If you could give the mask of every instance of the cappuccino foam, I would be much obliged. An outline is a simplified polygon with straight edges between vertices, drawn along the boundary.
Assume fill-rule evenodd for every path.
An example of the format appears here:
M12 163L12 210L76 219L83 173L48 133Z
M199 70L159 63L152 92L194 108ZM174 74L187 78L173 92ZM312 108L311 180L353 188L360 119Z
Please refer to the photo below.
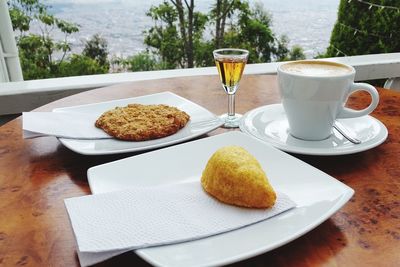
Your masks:
M327 62L309 61L303 61L301 62L295 62L283 64L280 68L285 72L290 73L307 76L339 76L348 74L352 72L352 69L346 66L334 63Z

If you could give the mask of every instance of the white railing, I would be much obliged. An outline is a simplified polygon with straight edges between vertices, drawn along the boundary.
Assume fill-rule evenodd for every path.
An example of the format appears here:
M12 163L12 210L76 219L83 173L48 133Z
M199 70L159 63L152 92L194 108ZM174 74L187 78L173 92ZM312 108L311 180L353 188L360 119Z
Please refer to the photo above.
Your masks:
M18 81L22 81L23 79L16 43L7 5L7 1L0 0L0 82Z
M137 72L95 75L48 79L4 83L0 83L0 115L11 114L17 114L23 111L28 111L44 104L69 95L88 90L120 83L138 81L177 77L218 74L215 67L207 67L205 68L185 69L173 70ZM400 77L400 53L391 53L389 54L382 54L334 58L324 59L327 60L345 63L354 66L356 70L356 80L388 79L389 78ZM261 64L250 64L246 66L245 74L276 74L277 66L281 63L263 63Z

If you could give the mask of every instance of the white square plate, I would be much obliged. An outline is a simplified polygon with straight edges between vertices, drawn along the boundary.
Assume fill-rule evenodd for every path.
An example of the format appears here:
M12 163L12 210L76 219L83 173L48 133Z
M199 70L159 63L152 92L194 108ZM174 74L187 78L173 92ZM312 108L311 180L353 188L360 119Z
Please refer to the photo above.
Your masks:
M261 141L240 132L231 132L159 150L90 168L88 172L88 181L93 194L115 191L137 186L151 186L163 184L172 184L190 181L200 181L201 174L209 158L218 148L229 145L239 145L246 149L258 159L274 188L286 194L297 204L296 208L262 222L234 231L194 241L171 245L136 250L135 253L153 265L164 266L198 266L221 265L231 263L264 253L287 243L306 233L320 224L342 207L351 197L355 191L349 187L321 171Z
M98 155L122 153L140 151L152 149L170 145L185 141L207 133L221 126L224 123L217 116L201 106L170 92L164 92L155 94L132 98L111 101L91 104L71 107L54 109L53 112L75 112L97 114L99 116L104 112L119 106L125 106L131 103L150 104L164 104L177 107L190 115L190 120L185 127L180 130L175 134L166 137L153 140L137 142L131 141L125 141L114 139L81 140L73 139L59 138L61 143L70 149L78 153L86 155Z

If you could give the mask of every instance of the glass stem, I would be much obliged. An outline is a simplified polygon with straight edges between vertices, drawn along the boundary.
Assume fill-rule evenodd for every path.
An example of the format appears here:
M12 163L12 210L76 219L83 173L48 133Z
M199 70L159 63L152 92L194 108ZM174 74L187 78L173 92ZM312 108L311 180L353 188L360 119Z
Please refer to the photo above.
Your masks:
M235 94L228 94L228 117L233 118L235 115Z

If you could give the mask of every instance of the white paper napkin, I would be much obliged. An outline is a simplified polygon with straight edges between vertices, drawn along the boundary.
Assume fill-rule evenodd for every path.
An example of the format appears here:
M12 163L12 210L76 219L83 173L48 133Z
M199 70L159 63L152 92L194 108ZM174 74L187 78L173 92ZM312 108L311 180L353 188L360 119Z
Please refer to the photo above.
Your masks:
M99 114L78 113L70 112L23 112L23 122L24 138L31 138L49 135L59 137L77 139L97 139L112 138L112 137L94 125L96 120L99 116Z
M127 190L67 199L65 201L66 207L77 242L80 261L83 266L90 265L127 251L147 247L176 243L198 239L237 229L266 219L294 207L295 203L282 193L278 194L277 203L270 209L265 210L241 208L221 203L204 192L199 182L193 182L172 185L153 187L135 187Z

